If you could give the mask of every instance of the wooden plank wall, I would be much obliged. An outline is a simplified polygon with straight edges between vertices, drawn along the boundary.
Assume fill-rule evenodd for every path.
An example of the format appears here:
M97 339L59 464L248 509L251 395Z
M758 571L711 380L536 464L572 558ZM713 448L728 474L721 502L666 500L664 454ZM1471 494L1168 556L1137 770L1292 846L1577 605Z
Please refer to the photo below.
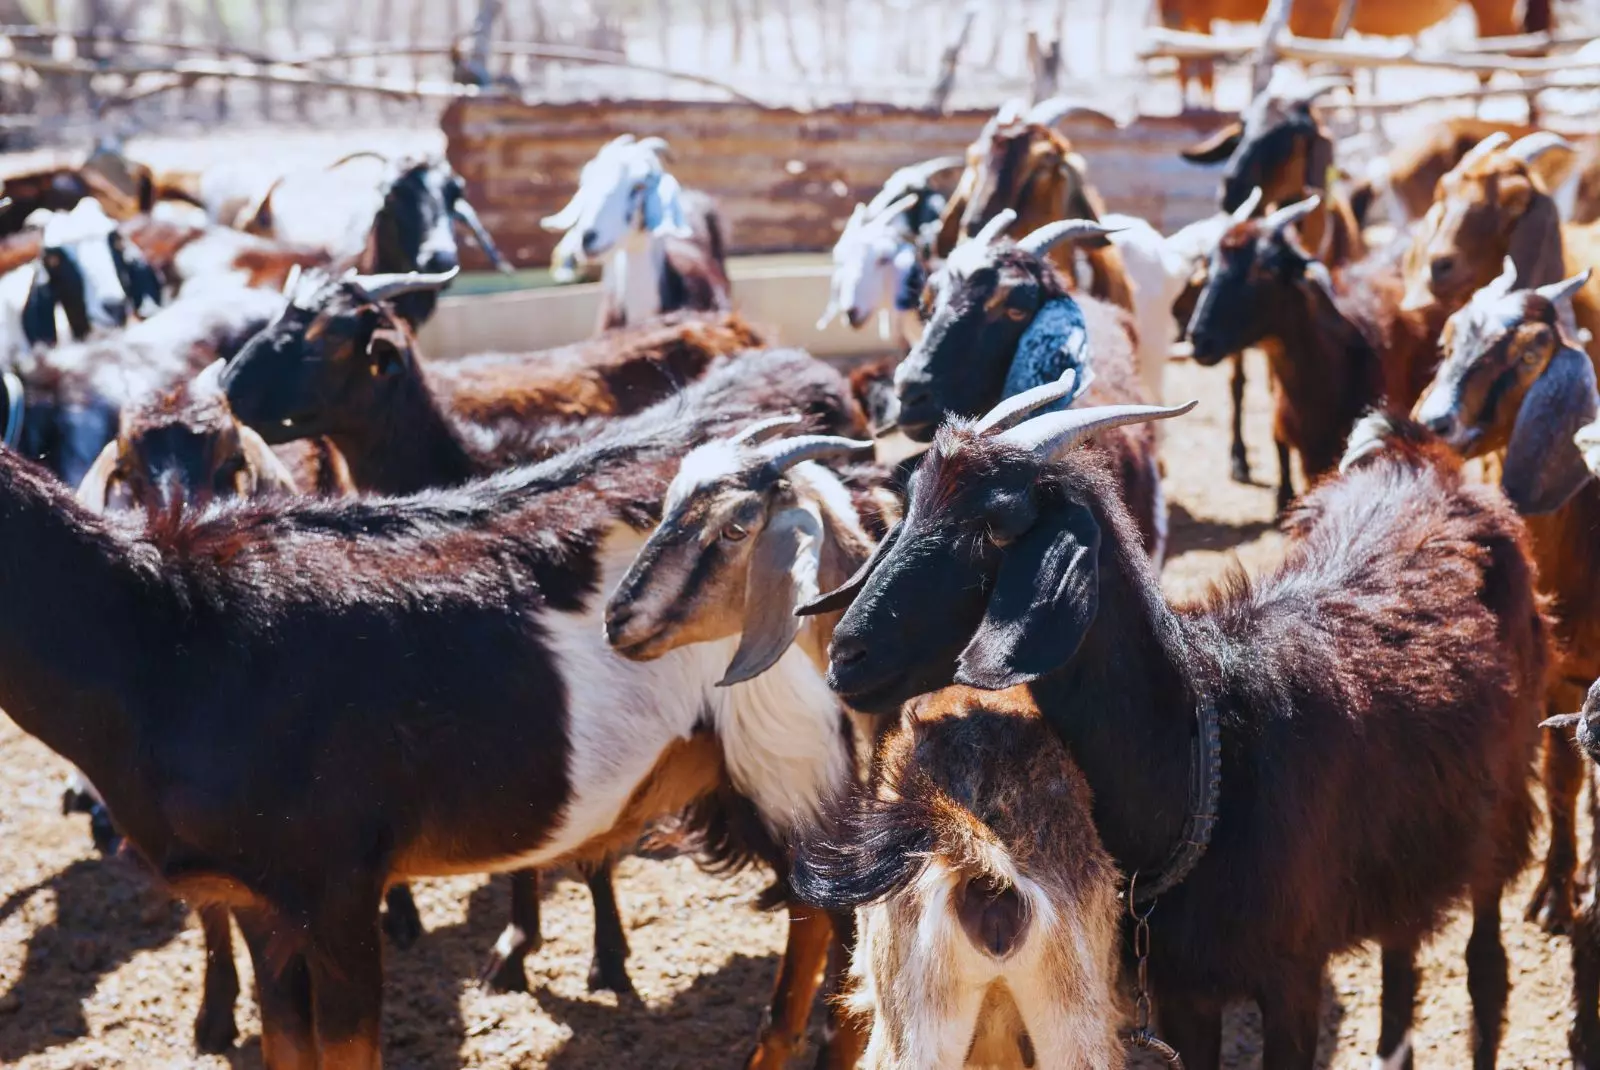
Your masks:
M540 230L538 219L561 209L575 188L580 168L603 143L622 133L665 136L672 150L671 170L685 186L706 191L718 199L735 254L828 250L856 200L868 200L894 168L942 154L962 153L990 112L937 113L879 105L861 104L808 111L705 102L624 101L574 104L525 104L512 101L464 100L453 103L441 118L451 162L467 181L471 199L502 250L520 266L546 266L557 237ZM1144 217L1166 233L1215 210L1217 173L1185 163L1176 152L1225 120L1214 113L1191 113L1174 117L1144 117L1121 129L1090 118L1067 120L1061 128L1090 163L1091 176L1112 210Z

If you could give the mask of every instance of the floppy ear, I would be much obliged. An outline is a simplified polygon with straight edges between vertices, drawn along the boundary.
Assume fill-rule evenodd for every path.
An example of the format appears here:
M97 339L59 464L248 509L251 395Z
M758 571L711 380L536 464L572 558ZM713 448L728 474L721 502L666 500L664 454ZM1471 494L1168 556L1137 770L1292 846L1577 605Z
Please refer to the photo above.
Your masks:
M376 377L394 375L405 369L409 363L409 347L400 331L381 328L373 331L368 344L367 353L370 360L372 373Z
M987 690L1000 690L1039 679L1065 664L1076 653L1096 615L1098 602L1098 558L1102 532L1091 511L1084 506L1069 502L1044 510L1033 528L1006 549L984 618L958 660L954 682Z
M1560 281L1567 276L1563 256L1558 209L1553 199L1540 191L1533 190L1526 207L1513 226L1508 245L1508 253L1517 270L1516 275L1519 287L1530 288Z
M539 223L540 227L546 231L563 232L568 230L575 226L581 216L582 204L580 197L581 189L573 194L573 198L557 213L542 218Z
M164 296L162 280L140 250L130 242L124 242L121 255L125 271L124 286L131 308L142 318L147 318L159 310Z
M692 233L685 222L682 205L681 186L673 176L664 172L657 175L645 192L643 204L643 223L646 230L656 235L686 238Z
M1236 121L1225 126L1198 144L1179 151L1180 156L1189 162L1202 165L1210 165L1224 162L1232 156L1242 138L1244 128L1241 122Z
M1547 514L1562 506L1592 477L1573 435L1595 418L1600 405L1592 363L1584 351L1570 347L1559 350L1522 400L1503 465L1502 487L1513 504L1523 515Z
M1073 298L1063 297L1047 301L1039 310L1020 338L1004 383L1002 398L1012 397L1034 387L1058 381L1067 368L1083 368L1088 358L1088 337L1082 309Z
M770 669L790 646L802 623L795 613L796 607L817 598L822 532L820 521L805 509L791 508L772 518L758 537L751 552L741 641L719 687L747 681Z
M795 611L795 616L807 616L843 610L847 608L865 585L871 574L887 555L899 538L903 528L903 521L896 521L859 569L842 585L834 590L799 605Z
M35 265L33 279L22 314L22 323L25 337L30 344L44 343L54 346L58 341L55 310L57 302L47 273L41 265Z

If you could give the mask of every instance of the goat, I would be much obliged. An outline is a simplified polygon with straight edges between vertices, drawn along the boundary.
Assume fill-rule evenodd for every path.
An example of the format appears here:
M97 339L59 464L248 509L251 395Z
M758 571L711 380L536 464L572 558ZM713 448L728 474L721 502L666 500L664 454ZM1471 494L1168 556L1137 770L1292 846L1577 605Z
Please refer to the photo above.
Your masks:
M1292 7L1288 19L1289 32L1302 37L1332 38L1342 35L1343 13L1349 11L1347 28L1363 34L1410 37L1448 17L1460 6L1463 0L1407 0L1401 3L1347 5L1340 0L1310 0ZM1158 8L1162 26L1210 34L1212 21L1259 23L1267 11L1267 0L1160 0ZM1464 0L1475 12L1478 33L1482 38L1548 31L1551 27L1549 0L1532 0L1524 6L1512 0ZM1215 60L1209 57L1178 59L1180 96L1186 98L1190 80L1197 80L1207 102L1214 97Z
M1052 223L1014 242L999 240L1015 215L1008 209L950 256L930 280L923 299L927 328L916 346L895 371L899 429L912 440L927 443L946 414L972 415L1034 386L1057 380L1066 370L1093 371L1078 383L1088 401L1143 402L1128 319L1122 311L1090 297L1073 298L1047 253L1056 244L1104 235L1101 225L1083 220ZM1147 426L1108 433L1102 443L1112 452L1150 553L1159 561L1166 545L1166 513L1155 436Z
M759 337L738 319L682 318L543 353L485 355L434 365L422 359L409 328L388 302L407 291L443 285L449 277L414 275L327 277L308 272L282 316L250 342L225 369L222 382L236 414L272 443L326 434L345 458L358 487L383 493L408 493L428 487L448 486L505 465L496 459L490 427L505 422L524 429L531 423L637 412L700 375L715 356L759 345Z
M128 246L114 223L93 199L84 199L70 212L52 214L43 226L37 258L0 278L0 330L3 334L4 358L14 363L37 344L54 345L58 342L57 308L62 312L75 339L85 340L94 329L106 330L124 326L131 312L148 316L161 301L161 289L137 249Z
M650 662L685 646L738 639L722 684L753 680L776 665L793 644L823 673L832 619L798 620L793 609L847 578L865 561L873 543L858 507L843 482L817 459L872 444L818 435L763 441L802 420L794 416L768 419L729 438L712 441L687 454L668 488L659 525L649 536L606 604L605 635L612 648L630 660ZM795 990L775 996L773 1006L789 1013L764 1028L765 1065L782 1066L802 1041L818 973L812 967ZM849 912L834 917L835 965L842 967L855 929ZM788 843L772 844L765 859L784 883L789 873ZM849 1054L833 1065L853 1067L862 1043L847 1020L840 1040ZM830 997L842 978L830 971ZM847 721L839 727L846 739L851 733ZM791 941L801 931L791 920Z
M1386 154L1369 160L1363 180L1357 182L1351 192L1352 209L1362 226L1374 221L1373 207L1381 206L1382 219L1399 229L1422 217L1432 204L1439 178L1454 168L1471 149L1490 136L1501 132L1514 139L1533 133L1536 128L1523 124L1483 119L1470 116L1454 116L1440 120L1415 137L1408 137Z
M658 315L680 309L722 311L732 308L722 223L708 197L687 194L663 165L667 143L657 136L638 140L626 133L605 144L581 171L578 189L563 210L540 221L543 228L565 234L559 246L563 258L601 259L606 265L601 279L604 289L598 330L638 325Z
M861 900L850 1006L873 1026L863 1064L869 1070L939 1066L1093 1067L1120 1070L1126 1060L1114 1025L1122 1016L1117 993L1120 874L1095 833L1088 783L1023 689L994 694L954 686L912 702L878 747L871 788L858 788L822 818L824 833L804 838L794 883L800 898Z
M214 224L199 226L144 216L122 225L123 236L138 248L165 288L176 294L195 286L251 287L284 290L299 271L332 267L331 257L323 247L289 245Z
M900 529L851 581L801 612L845 610L831 641L828 683L852 708L889 713L910 697L955 683L991 691L1024 685L1090 785L1094 828L1123 873L1140 875L1130 895L1141 907L1160 896L1149 922L1149 986L1166 1038L1195 1070L1219 1066L1222 1002L1246 996L1261 1004L1265 1067L1311 1067L1316 1053L1322 980L1328 957L1369 938L1382 941L1385 978L1379 1058L1403 1065L1415 990L1414 951L1460 895L1469 893L1475 920L1466 955L1476 1027L1474 1066L1493 1067L1505 1007L1508 965L1498 929L1501 889L1523 866L1536 814L1528 783L1550 643L1535 591L1525 528L1498 490L1468 481L1457 458L1422 427L1376 415L1361 425L1341 477L1314 487L1289 520L1286 559L1254 582L1237 575L1198 603L1169 607L1101 453L1071 446L1106 427L1188 412L1137 405L1065 410L1015 421L1063 395L1059 385L1015 397L979 422L950 421L920 461ZM844 881L797 875L810 900L833 910L889 896L917 873L914 841L870 852L899 866Z
M1446 356L1417 410L1418 417L1469 458L1503 452L1501 482L1509 498L1527 517L1541 593L1550 599L1561 657L1543 700L1547 715L1575 710L1586 686L1600 674L1600 616L1593 609L1600 594L1600 574L1594 567L1593 532L1600 523L1600 489L1590 477L1573 433L1594 418L1597 405L1592 361L1564 330L1561 304L1580 293L1588 274L1526 290L1514 290L1518 276L1510 263L1503 274L1452 316L1441 342ZM1554 734L1547 736L1543 772L1551 824L1550 846L1542 879L1529 906L1528 916L1554 932L1573 925L1572 880L1576 865L1575 810L1582 779L1582 764ZM1581 1046L1584 1066L1600 1057L1600 1023L1593 1019L1593 998L1574 1032L1575 1053ZM1574 943L1583 943L1596 915L1588 906Z
M1194 261L1186 251L1183 232L1170 237L1163 235L1142 218L1110 212L1100 219L1122 259L1133 297L1133 328L1136 339L1135 361L1146 398L1158 402L1164 395L1165 368L1180 331L1173 311L1193 277Z
M1397 267L1381 256L1343 270L1336 283L1328 268L1300 245L1290 230L1314 210L1314 197L1279 209L1265 218L1235 222L1216 249L1189 330L1195 361L1208 367L1248 347L1259 347L1266 354L1275 384L1274 436L1279 470L1277 509L1284 512L1294 496L1290 451L1298 452L1308 482L1336 469L1350 431L1362 414L1382 401L1396 412L1407 413L1433 373L1435 341L1444 324L1436 309L1400 311L1403 286Z
M1539 132L1513 142L1503 133L1492 134L1466 154L1459 163L1439 180L1434 201L1414 233L1403 264L1407 288L1403 308L1416 309L1437 301L1448 315L1464 305L1472 294L1500 276L1503 260L1510 256L1522 285L1537 286L1558 282L1595 262L1600 251L1600 225L1562 225L1555 201L1539 179L1534 167L1548 151L1571 151L1571 145L1557 135ZM1576 327L1591 332L1590 357L1600 353L1600 280L1593 280L1573 297L1571 309Z
M925 229L936 223L947 199L929 185L933 174L964 165L964 157L940 157L896 170L869 203L856 205L832 251L833 264L828 303L816 326L821 330L839 315L854 329L861 329L875 314L879 317L880 338L907 350L921 332L916 310L926 271L922 237Z
M459 253L454 234L455 223L463 225L499 271L511 271L465 194L464 182L443 159L390 158L371 153L355 153L322 170L298 172L277 179L254 207L243 212L237 228L294 246L327 248L339 271L349 268L366 275L411 272L442 274L459 268ZM415 328L432 316L438 297L437 289L414 292L398 303L398 312Z
M76 763L99 788L126 839L185 899L234 908L257 966L267 1065L378 1066L381 969L376 919L385 886L414 876L550 865L613 850L652 816L677 809L728 775L773 829L791 828L850 772L836 707L811 662L794 652L757 681L718 689L733 644L701 644L642 666L613 655L600 643L599 594L619 579L658 508L663 468L705 437L758 418L779 392L850 404L841 376L799 353L775 351L730 362L667 403L612 423L560 458L459 488L403 499L267 500L139 524L89 512L37 468L0 450L0 488L11 552L0 554L0 702L20 725Z
M967 151L967 164L943 211L932 250L937 257L947 258L961 240L975 236L1005 208L1015 211L1019 227L1032 230L1059 219L1099 220L1105 208L1089 181L1086 161L1072 147L1070 141L1052 128L1069 115L1084 114L1115 125L1112 118L1063 98L1049 98L1024 111L1019 101L1009 101L989 120ZM1134 311L1132 295L1119 253L1103 239L1082 251L1090 277L1084 288L1094 297ZM1063 248L1053 256L1059 269L1074 287L1079 286L1075 249Z

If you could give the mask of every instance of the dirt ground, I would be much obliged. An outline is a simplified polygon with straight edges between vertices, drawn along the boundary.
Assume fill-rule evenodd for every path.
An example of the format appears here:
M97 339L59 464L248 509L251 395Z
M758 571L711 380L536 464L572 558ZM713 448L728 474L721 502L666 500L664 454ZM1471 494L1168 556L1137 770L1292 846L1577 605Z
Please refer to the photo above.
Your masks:
M415 892L428 933L413 949L389 953L384 1028L387 1066L435 1070L458 1067L594 1070L739 1067L761 1019L781 946L781 918L751 909L763 877L707 878L686 860L649 861L633 857L618 870L618 893L633 952L630 968L642 1002L627 1004L585 992L591 928L589 899L580 882L559 881L546 894L543 949L530 960L530 994L490 995L470 981L508 914L505 879L465 878L422 882ZM242 1043L229 1058L195 1058L190 1041L202 970L200 931L181 906L162 904L129 862L95 857L84 817L62 818L57 807L66 764L0 716L0 1066L24 1070L87 1070L105 1067L261 1067L254 1003L247 993L238 1004ZM1227 478L1227 373L1174 362L1168 374L1169 399L1202 398L1198 411L1164 426L1174 549L1164 577L1173 595L1196 595L1235 561L1256 572L1279 553L1270 487L1233 485ZM1564 1063L1569 974L1567 946L1520 920L1533 878L1525 877L1506 902L1504 930L1512 968L1513 992L1501 1067L1546 1068ZM1467 1066L1471 1029L1462 955L1469 927L1460 916L1426 950L1417 1042L1419 1066ZM1335 963L1327 985L1322 1067L1368 1067L1378 1030L1378 956L1365 948ZM1252 365L1247 433L1257 478L1274 479L1263 367ZM1254 1012L1238 1011L1227 1025L1227 1067L1259 1065ZM240 945L240 975L250 977Z

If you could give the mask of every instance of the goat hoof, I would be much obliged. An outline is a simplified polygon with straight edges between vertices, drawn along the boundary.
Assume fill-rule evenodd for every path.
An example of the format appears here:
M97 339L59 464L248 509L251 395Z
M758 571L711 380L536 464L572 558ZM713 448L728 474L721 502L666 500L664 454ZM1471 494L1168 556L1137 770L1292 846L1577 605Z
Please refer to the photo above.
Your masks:
M197 1018L195 1030L195 1048L199 1054L217 1055L229 1052L237 1039L237 1030L232 1005L220 1010L205 1004Z
M391 942L397 949L404 950L411 948L420 938L423 932L422 923L413 904L409 910L403 909L398 910L391 908L384 913L381 927Z
M1231 470L1231 478L1233 482L1247 485L1251 485L1251 476L1248 461L1242 457L1236 456L1232 459Z
M591 964L587 980L587 987L590 992L609 991L614 993L619 997L630 997L637 998L636 993L624 964L606 965L596 961Z
M1554 935L1563 935L1571 932L1573 925L1573 909L1570 885L1565 882L1554 881L1547 876L1541 880L1530 901L1525 914L1525 920L1536 924L1545 932Z

